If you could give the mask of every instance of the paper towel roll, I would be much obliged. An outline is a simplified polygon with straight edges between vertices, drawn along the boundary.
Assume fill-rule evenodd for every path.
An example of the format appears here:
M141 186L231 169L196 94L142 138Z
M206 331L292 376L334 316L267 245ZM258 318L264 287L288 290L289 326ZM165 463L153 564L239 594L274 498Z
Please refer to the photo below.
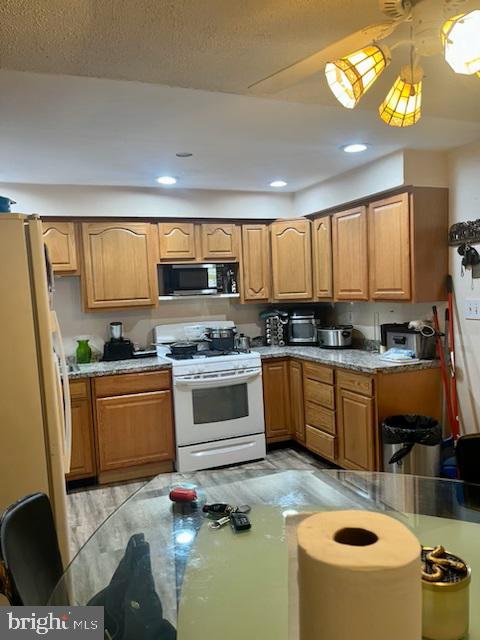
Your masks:
M335 511L315 514L305 519L297 528L298 552L299 619L300 640L420 640L422 627L422 609L420 544L416 537L399 521L383 514L363 511Z

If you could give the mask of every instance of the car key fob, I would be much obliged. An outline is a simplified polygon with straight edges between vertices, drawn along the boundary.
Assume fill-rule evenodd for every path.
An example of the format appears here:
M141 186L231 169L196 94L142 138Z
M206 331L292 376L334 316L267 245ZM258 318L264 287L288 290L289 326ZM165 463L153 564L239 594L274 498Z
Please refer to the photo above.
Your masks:
M202 511L208 514L220 516L230 514L234 509L234 507L228 504L224 503L214 503L212 504L206 504L202 507Z
M230 515L230 523L232 528L235 532L239 532L248 530L252 527L249 519L244 513L236 512L232 512Z

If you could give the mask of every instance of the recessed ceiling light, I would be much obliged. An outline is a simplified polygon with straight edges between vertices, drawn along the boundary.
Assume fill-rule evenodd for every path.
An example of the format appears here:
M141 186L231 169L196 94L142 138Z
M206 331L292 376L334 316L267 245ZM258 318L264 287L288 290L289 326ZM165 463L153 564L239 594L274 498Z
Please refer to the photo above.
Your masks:
M172 185L176 184L177 180L177 179L171 176L161 176L156 179L159 184L164 185Z
M180 158L188 158L193 156L194 155L190 152L177 152L175 155Z
M365 151L367 149L367 145L362 143L353 143L355 144L350 144L343 147L342 148L344 152L349 153L357 153Z
M279 188L287 186L287 182L283 180L277 180L270 182L270 186L274 188Z

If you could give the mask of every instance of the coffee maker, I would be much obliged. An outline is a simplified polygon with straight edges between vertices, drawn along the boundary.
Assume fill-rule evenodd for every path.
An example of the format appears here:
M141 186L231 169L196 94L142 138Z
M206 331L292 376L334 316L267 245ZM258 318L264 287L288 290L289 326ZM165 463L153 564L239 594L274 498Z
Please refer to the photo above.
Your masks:
M104 343L103 361L113 361L133 358L134 347L131 341L123 337L123 322L110 322L110 340Z

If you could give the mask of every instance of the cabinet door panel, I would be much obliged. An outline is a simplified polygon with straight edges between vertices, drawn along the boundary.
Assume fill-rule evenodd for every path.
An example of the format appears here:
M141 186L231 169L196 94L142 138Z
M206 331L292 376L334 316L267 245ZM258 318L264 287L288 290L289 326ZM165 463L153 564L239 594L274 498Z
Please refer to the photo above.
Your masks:
M150 223L125 223L121 224L109 223L83 223L82 232L85 264L84 275L84 287L86 294L86 308L110 308L154 305L158 298L154 255Z
M284 360L278 360L270 362L263 363L263 386L265 419L266 433L267 441L284 440L289 439L291 432L290 423L291 419L290 412L290 401L288 367L288 362Z
M71 480L95 476L96 472L93 439L93 426L92 422L90 398L73 399L71 403L72 421L72 448L70 470L66 477L67 480Z
M210 223L201 225L201 235L202 255L203 259L231 259L238 258L238 231L236 225L232 224L220 223L216 224Z
M321 299L328 299L333 297L333 279L331 217L327 216L313 221L313 264L314 286L314 297Z
M196 256L195 231L195 225L192 223L158 223L159 246L160 256L160 261L185 260L195 260Z
M307 425L306 428L306 447L317 454L330 460L335 462L336 456L336 438L333 436Z
M54 222L42 221L43 231L43 237L48 249L50 259L54 272L76 272L78 268L75 228L74 223L66 222Z
M333 254L334 276L334 297L339 300L368 300L368 265L367 218L366 207L359 207L354 209L338 213L333 216Z
M411 298L410 236L410 227L408 194L401 194L370 204L368 213L369 243L370 292L373 299L382 300L407 300Z
M268 226L261 224L247 224L242 226L243 273L242 291L244 300L268 300L270 296L271 265Z
M375 464L374 447L374 402L372 398L368 398L339 388L337 394L337 424L340 442L340 457L339 464L345 468L365 470L374 470Z
M302 363L294 360L289 362L291 404L291 410L292 432L298 442L305 442L305 426L304 409L303 386L303 378Z
M305 404L305 418L306 424L330 433L334 435L336 433L335 412L325 408L312 402L307 401Z
M280 221L275 222L271 226L272 265L273 279L273 297L277 300L300 300L311 299L313 291L312 284L311 237L311 221L301 219L300 220Z
M304 383L304 391L305 401L312 402L333 410L335 407L335 395L333 386L318 382L309 378L305 378Z
M104 471L149 463L173 460L174 456L173 445L173 425L171 395L170 390L96 399L98 444L100 471Z

